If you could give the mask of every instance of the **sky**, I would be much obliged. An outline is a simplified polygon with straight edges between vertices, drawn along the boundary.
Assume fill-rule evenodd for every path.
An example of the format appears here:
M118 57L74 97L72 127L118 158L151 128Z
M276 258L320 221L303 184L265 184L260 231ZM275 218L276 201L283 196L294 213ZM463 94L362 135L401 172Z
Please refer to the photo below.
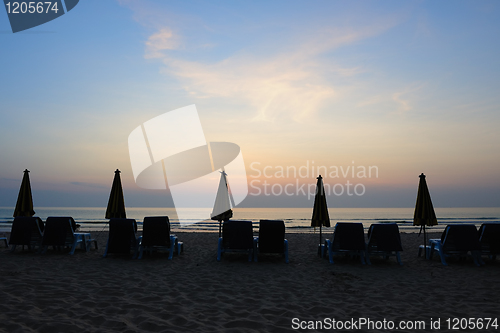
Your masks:
M81 0L73 10L50 22L22 32L12 33L6 11L0 10L0 207L14 207L24 169L29 169L35 206L106 206L115 169L120 169L127 206L172 207L170 191L141 189L134 181L127 142L129 134L144 122L167 112L195 104L207 142L233 142L240 147L246 169L249 192L241 207L312 207L316 178L321 172L327 189L329 207L414 207L420 173L424 172L435 207L500 207L500 61L500 4L496 1L227 1Z

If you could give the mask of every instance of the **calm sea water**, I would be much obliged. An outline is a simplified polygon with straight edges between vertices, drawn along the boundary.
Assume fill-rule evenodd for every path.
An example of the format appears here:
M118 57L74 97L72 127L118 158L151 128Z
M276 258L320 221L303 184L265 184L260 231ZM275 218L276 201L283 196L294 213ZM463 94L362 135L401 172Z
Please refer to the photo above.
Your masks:
M373 223L397 222L401 231L410 232L418 232L420 228L412 225L414 208L329 208L332 227L337 221L354 222L362 222L366 229ZM257 222L261 219L275 219L284 220L287 228L287 232L310 232L314 230L309 226L312 214L312 208L234 208L233 213L233 219L246 220ZM429 231L441 231L446 224L464 223L470 223L478 225L485 222L500 222L500 207L491 208L435 208L439 226L432 227ZM36 215L44 220L49 216L72 216L80 224L82 230L106 230L108 221L104 217L106 208L100 207L75 208L51 207L40 207L35 209ZM173 229L189 231L218 231L218 222L209 220L192 224L186 227L180 227L174 208L127 208L127 217L136 219L140 224L145 216L169 216ZM14 207L0 207L0 232L10 231ZM325 232L333 231L333 228L324 228Z

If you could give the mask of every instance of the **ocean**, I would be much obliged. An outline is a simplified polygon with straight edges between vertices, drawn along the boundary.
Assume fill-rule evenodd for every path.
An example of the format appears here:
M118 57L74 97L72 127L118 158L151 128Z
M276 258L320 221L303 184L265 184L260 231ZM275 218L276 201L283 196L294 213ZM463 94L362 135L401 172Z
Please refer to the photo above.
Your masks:
M332 227L337 221L350 222L362 222L366 230L373 223L383 223L394 222L398 223L400 230L404 232L418 232L420 227L412 225L414 208L330 208L329 213ZM233 219L246 220L257 222L261 219L275 219L284 220L288 232L314 232L314 228L309 227L312 214L312 208L233 208ZM49 216L72 216L84 231L98 231L107 229L107 220L104 218L106 207L35 207L36 215L44 220ZM440 225L428 228L429 231L441 231L447 224L468 223L478 225L487 222L500 222L500 207L478 208L434 208ZM169 216L173 230L181 231L218 231L218 222L209 220L191 224L187 226L180 226L174 208L145 208L133 207L126 209L127 217L136 219L139 227L145 216ZM0 207L0 232L10 231L14 207ZM333 231L334 228L323 228L324 232Z

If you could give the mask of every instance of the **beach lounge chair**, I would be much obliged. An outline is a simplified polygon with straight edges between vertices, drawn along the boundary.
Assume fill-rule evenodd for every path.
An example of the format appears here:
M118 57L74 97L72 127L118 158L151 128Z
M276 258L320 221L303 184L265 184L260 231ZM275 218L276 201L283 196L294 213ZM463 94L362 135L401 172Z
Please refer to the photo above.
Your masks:
M369 257L372 255L377 255L382 256L387 259L390 256L395 256L399 265L402 265L400 255L400 251L403 251L398 225L395 223L376 223L371 225L368 231L368 241L366 250L367 254L366 260L369 265L370 263Z
M181 253L183 247L183 243L178 241L176 236L170 234L170 227L169 218L166 216L156 216L152 217L145 217L143 221L143 232L140 244L140 250L138 259L142 259L144 251L151 253L155 250L166 250L170 253L168 259L171 260L173 256L174 252Z
M254 248L255 252L254 255L254 259L257 263L258 259L258 255L262 253L268 254L269 253L276 253L284 255L286 264L289 262L288 257L288 242L285 238L285 223L281 220L260 220L259 227L259 236L254 239L255 244Z
M250 221L233 220L223 221L222 230L222 237L220 237L218 242L217 261L221 260L222 253L227 252L248 252L248 261L252 261L252 257L254 248L252 222Z
M41 252L45 254L49 246L51 246L55 249L60 249L66 247L70 248L69 254L73 255L78 244L80 244L82 250L87 251L89 250L92 242L97 246L96 242L91 237L90 233L75 233L76 223L72 217L48 217L45 224L45 228L42 239L42 247Z
M103 256L105 258L109 253L120 254L129 254L132 249L134 252L133 258L137 256L140 240L141 238L136 238L137 224L135 219L119 218L112 218L109 222L109 234L105 252Z
M365 264L366 250L364 235L363 223L342 222L338 222L335 226L333 237L333 240L327 239L325 241L325 246L329 256L330 263L334 263L333 258L334 255L343 254L347 254L352 256L356 255L360 257L362 264Z
M462 224L458 225L447 225L444 231L443 231L441 239L430 239L429 242L430 247L429 259L431 259L435 250L439 254L443 265L448 265L445 258L452 256L457 256L462 259L466 257L467 253L470 251L475 264L479 266L483 263L480 256L480 248L479 239L476 227L473 225Z
M4 241L6 247L8 248L8 244L7 237L5 237L5 233L1 238L0 236L0 242L3 241Z
M500 254L500 223L483 223L480 227L478 232L479 236L479 240L481 251L481 255L486 255L495 261L497 254Z
M17 245L22 245L24 250L24 246L27 245L29 250L33 250L35 246L41 247L41 241L42 241L44 225L42 221L39 217L15 217L12 224L10 236L9 243L11 247L11 252L15 251Z

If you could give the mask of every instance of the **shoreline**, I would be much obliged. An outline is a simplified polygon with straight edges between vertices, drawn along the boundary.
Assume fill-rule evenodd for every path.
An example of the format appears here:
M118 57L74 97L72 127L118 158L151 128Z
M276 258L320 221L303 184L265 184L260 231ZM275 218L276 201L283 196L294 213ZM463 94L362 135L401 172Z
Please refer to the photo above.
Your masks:
M209 227L196 227L196 223L186 227L178 227L178 225L171 223L171 230L176 233L189 232L199 233L200 232L205 232L209 233L218 232L218 225L214 225ZM398 221L388 221L368 223L349 221L349 223L363 223L364 229L366 233L370 225L376 223L397 223L400 232L411 233L420 233L420 226L415 226L410 223L402 223ZM80 231L85 232L95 232L108 231L108 222L94 221L82 222L84 221L76 221L80 226ZM319 227L316 228L308 226L286 226L285 222L286 229L286 233L309 234L319 233ZM447 224L457 224L455 223L443 223L430 227L426 227L426 232L442 232L445 228ZM0 222L0 233L6 234L11 232L12 222ZM345 222L343 221L332 221L331 227L322 227L322 232L326 234L333 233L336 222ZM254 233L258 233L258 222L253 221L253 225ZM473 224L478 228L484 222L478 223L471 222L466 224ZM142 222L138 222L138 232L142 232ZM500 221L487 221L490 223L500 223Z
M208 229L193 229L173 228L172 226L171 231L173 233L218 233L218 228ZM311 227L303 227L299 228L286 228L286 234L319 234L319 229L315 230ZM97 232L107 232L109 227L101 228L88 228L82 225L77 232L88 232L92 233ZM399 227L400 233L416 234L420 233L420 227L414 226L403 228ZM431 229L426 229L426 233L436 233L441 232L445 229L446 225L438 225L440 226L435 226ZM0 227L0 234L5 234L10 235L11 227L3 227L5 228ZM322 232L324 235L333 234L334 227L333 226L327 229L323 228ZM142 234L142 228L138 226L138 235ZM258 234L258 227L254 227L254 234ZM366 235L368 228L364 228ZM479 228L480 224L475 226Z

